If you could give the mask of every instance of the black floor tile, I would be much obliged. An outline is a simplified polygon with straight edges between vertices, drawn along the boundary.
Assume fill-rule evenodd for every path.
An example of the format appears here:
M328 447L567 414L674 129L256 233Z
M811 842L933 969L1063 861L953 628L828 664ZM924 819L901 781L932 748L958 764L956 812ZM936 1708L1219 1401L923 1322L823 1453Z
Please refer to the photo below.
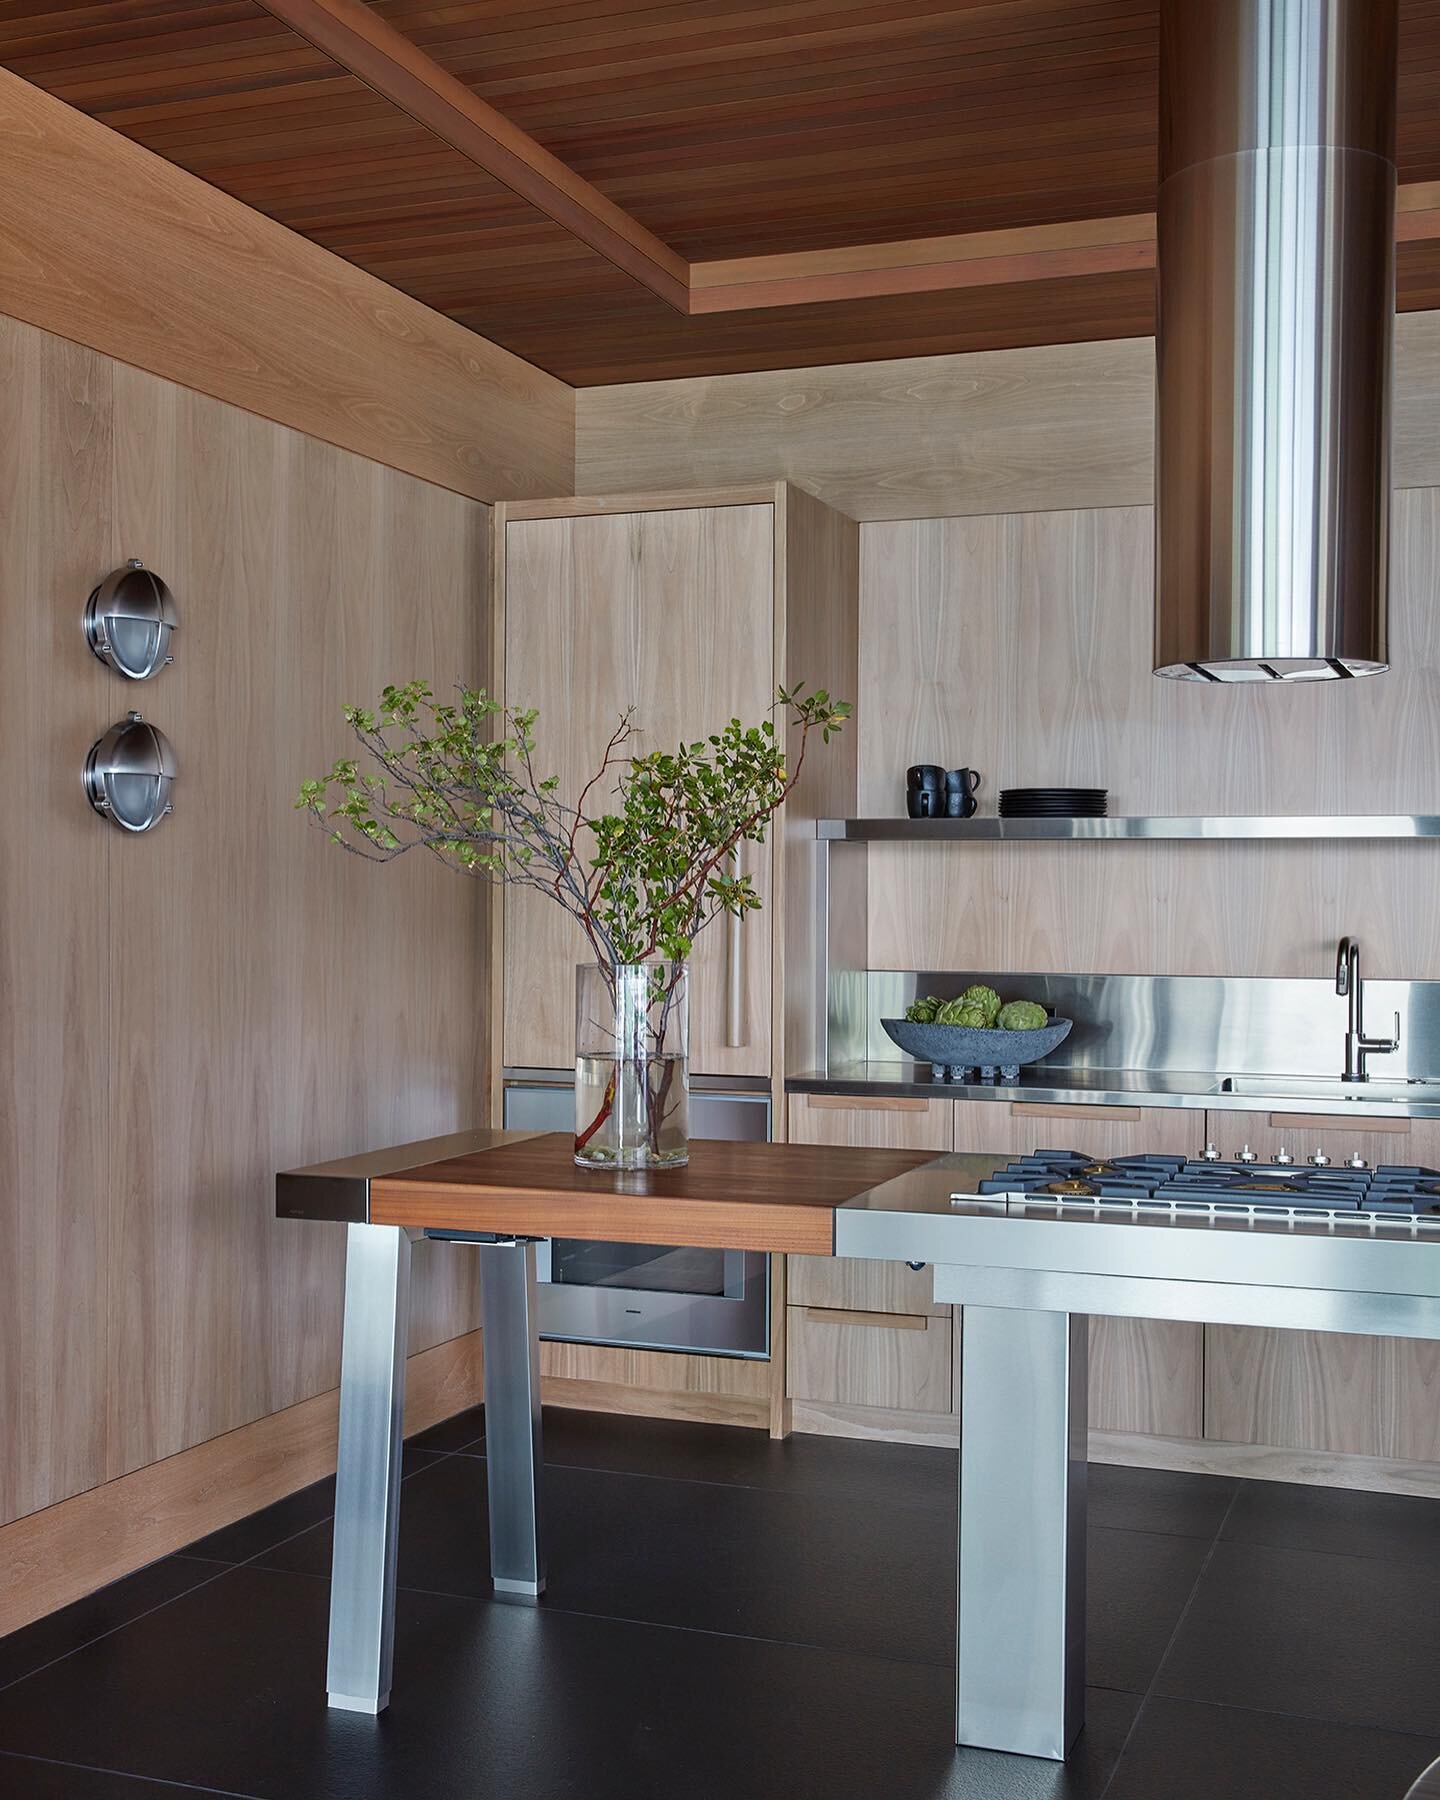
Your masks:
M1440 1571L1440 1500L1294 1484L1249 1481L1242 1484L1242 1491L1222 1533L1224 1539L1253 1544L1379 1557L1423 1564Z
M1236 1479L1209 1475L1125 1467L1091 1463L1087 1473L1090 1524L1097 1526L1214 1539L1242 1483Z
M323 1691L326 1584L251 1566L228 1572L209 1587L0 1696L0 1749L48 1757L58 1749L89 1764L175 1781L204 1783L269 1800L462 1800L488 1794L513 1800L762 1800L781 1794L866 1800L1098 1800L1130 1721L1134 1698L1100 1693L1077 1755L1067 1767L952 1748L950 1672L935 1667L408 1592L398 1602L395 1701L380 1720L326 1712Z
M484 1442L484 1405L469 1408L410 1438L407 1443L411 1448L446 1453L477 1448Z
M1143 1693L1158 1670L1211 1545L1201 1538L1099 1528L1090 1529L1087 1574L1088 1633L1087 1646L1087 1681L1097 1686Z
M216 1789L147 1780L141 1777L83 1768L75 1765L14 1757L0 1753L0 1792L9 1800L167 1800L193 1800L218 1793ZM237 1800L252 1800L247 1795ZM236 1800L232 1793L226 1800Z
M0 1639L0 1688L65 1655L215 1577L220 1571L216 1564L180 1558L165 1558Z
M956 1452L929 1447L874 1443L801 1434L776 1442L761 1430L664 1420L618 1419L612 1415L546 1407L544 1417L544 1447L546 1464L740 1485L772 1487L799 1493L832 1493L841 1488L851 1498L887 1506L915 1501L954 1506L958 1475Z
M544 1485L550 1606L603 1616L853 1650L857 1653L947 1664L952 1659L954 1515L945 1507L905 1509L902 1529L888 1511L844 1494L826 1497L552 1466ZM479 1458L454 1455L406 1487L401 1509L399 1582L429 1592L481 1597L489 1595L487 1464ZM331 1530L324 1524L264 1556L266 1567L329 1575Z
M1440 1751L1440 1740L1258 1712L1153 1699L1146 1703L1107 1795L1107 1800L1336 1800L1401 1800L1412 1781Z
M1162 1695L1440 1737L1440 1574L1414 1564L1240 1544L1221 1539L1197 1587L1195 1599L1162 1670L1157 1691Z
M332 1517L334 1508L335 1480L331 1476L188 1545L182 1555L229 1563L243 1563L303 1531ZM401 1468L405 1480L439 1460L438 1456L407 1443Z

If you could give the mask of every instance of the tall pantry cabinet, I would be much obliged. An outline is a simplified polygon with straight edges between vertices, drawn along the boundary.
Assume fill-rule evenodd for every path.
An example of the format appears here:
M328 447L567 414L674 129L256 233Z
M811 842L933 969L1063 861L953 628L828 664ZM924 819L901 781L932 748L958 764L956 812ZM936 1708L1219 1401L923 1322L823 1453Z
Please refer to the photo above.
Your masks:
M507 504L496 508L498 668L507 705L538 708L536 767L559 776L561 795L576 794L596 769L622 716L633 711L635 752L694 741L737 717L748 725L771 715L777 687L799 681L853 700L857 680L858 526L800 489L783 483L707 492ZM784 1136L785 983L792 989L791 1067L809 1048L816 962L813 938L814 818L854 811L856 750L853 727L824 747L814 740L802 781L769 843L744 846L742 868L753 876L764 905L742 925L719 919L698 940L691 967L691 1069L696 1075L745 1076L774 1087L776 1136ZM537 892L506 890L501 907L494 1069L568 1069L573 1063L575 965L588 956L584 937L555 903Z

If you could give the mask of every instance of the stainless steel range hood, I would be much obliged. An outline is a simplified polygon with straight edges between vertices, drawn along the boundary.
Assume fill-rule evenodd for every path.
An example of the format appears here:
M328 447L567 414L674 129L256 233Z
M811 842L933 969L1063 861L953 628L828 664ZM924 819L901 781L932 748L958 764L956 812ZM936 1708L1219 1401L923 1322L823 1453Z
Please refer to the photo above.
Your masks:
M1155 660L1158 675L1211 682L1312 679L1370 674L1386 668L1391 354L1394 302L1396 0L1162 0L1161 19L1156 605Z

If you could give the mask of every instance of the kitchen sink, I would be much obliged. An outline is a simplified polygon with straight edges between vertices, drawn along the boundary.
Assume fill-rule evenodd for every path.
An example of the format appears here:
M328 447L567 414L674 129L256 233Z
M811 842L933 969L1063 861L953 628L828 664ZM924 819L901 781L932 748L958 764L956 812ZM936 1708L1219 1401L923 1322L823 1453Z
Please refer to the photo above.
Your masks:
M1212 1093L1265 1098L1290 1098L1351 1101L1359 1103L1440 1101L1440 1083L1417 1080L1394 1080L1374 1079L1353 1083L1330 1077L1258 1076L1227 1076L1212 1089Z

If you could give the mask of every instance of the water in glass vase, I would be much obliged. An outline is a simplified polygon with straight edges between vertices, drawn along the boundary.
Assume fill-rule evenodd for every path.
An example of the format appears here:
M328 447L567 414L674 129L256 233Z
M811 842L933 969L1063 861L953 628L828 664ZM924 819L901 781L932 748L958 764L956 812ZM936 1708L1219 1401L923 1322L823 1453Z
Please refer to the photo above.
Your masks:
M654 959L637 964L581 965L577 971L575 1161L582 1166L640 1170L652 1166L672 1166L688 1162L688 975L684 964Z
M632 1169L688 1162L688 1075L683 1054L665 1054L638 1060L602 1055L579 1055L576 1062L576 1161L585 1165Z

